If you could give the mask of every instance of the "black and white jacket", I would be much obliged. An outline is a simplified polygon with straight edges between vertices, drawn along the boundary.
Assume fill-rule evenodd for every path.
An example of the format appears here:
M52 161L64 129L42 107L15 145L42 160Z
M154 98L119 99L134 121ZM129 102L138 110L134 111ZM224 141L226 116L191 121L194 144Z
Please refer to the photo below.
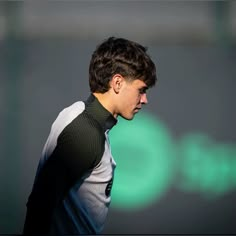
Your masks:
M108 136L109 130L115 125L117 121L99 102L92 93L86 102L81 101L77 102L66 108L60 113L53 124L42 154L39 164L33 188L28 200L27 207L27 213L24 228L24 234L96 234L102 231L111 199L110 194L116 164L112 156Z

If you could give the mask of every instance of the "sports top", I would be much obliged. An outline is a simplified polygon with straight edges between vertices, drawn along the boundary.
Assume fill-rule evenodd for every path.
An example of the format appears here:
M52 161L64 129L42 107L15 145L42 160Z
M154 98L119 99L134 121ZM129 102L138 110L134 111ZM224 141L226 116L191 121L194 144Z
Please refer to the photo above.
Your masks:
M24 229L24 234L97 234L102 232L111 199L110 193L113 181L114 171L116 164L112 156L108 136L108 131L118 122L99 102L95 96L91 94L86 102L80 101L75 103L61 111L57 118L52 125L50 133L43 150L42 156L39 163L32 191L27 202L27 211Z

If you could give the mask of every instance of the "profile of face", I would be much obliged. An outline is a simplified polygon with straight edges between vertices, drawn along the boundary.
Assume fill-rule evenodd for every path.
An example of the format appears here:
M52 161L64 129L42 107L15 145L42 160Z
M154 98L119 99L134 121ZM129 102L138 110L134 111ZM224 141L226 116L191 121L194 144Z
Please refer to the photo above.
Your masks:
M148 87L142 80L138 79L133 80L131 81L127 81L124 79L120 88L119 93L118 114L119 115L125 119L130 120L132 120L135 114L139 112L143 105L148 103L146 91L147 91Z

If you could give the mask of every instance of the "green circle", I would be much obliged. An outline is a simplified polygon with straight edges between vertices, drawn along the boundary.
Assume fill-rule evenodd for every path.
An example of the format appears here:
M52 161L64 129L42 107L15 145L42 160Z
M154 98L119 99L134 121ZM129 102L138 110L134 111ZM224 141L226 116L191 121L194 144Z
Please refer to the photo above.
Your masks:
M118 124L110 133L110 139L112 146L112 153L117 165L112 193L112 206L117 208L128 209L136 209L144 207L152 203L164 193L169 186L172 174L172 164L173 146L171 138L167 129L160 121L146 113L142 113L135 116L134 120L128 122L120 117Z

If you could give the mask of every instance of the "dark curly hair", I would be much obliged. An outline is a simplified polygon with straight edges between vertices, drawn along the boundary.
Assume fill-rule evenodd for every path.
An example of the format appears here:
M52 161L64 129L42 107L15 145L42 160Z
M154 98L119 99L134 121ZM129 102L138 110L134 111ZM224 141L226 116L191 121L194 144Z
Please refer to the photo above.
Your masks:
M155 85L157 79L156 74L156 69L155 65L147 53L146 54L147 49L141 45L135 42L122 38L110 37L98 46L92 55L89 68L89 83L91 92L97 92L104 93L109 90L109 82L114 75L118 74L122 75L125 79L130 80L140 79L146 83L149 88Z

